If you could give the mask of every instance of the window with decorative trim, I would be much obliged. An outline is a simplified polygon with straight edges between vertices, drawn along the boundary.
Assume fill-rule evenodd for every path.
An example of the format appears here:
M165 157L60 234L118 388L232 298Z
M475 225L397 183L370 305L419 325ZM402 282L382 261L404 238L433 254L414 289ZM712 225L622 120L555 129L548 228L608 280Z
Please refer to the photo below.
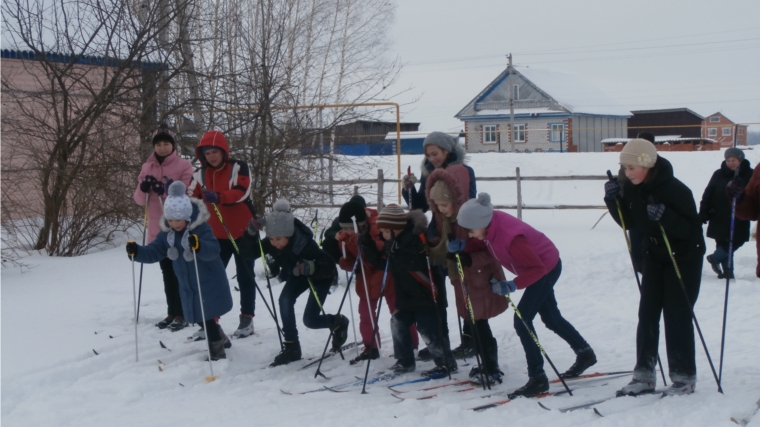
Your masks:
M526 142L526 124L515 124L514 127L514 142Z
M497 125L483 125L483 144L495 144L498 142L497 137L498 139Z
M717 135L717 128L708 128L708 136L711 137L716 137Z
M714 117L710 117L710 122L720 122L720 116L712 116Z
M722 130L722 135L725 136L730 136L732 135L732 131L731 127L723 127Z
M550 142L565 142L565 124L550 124Z

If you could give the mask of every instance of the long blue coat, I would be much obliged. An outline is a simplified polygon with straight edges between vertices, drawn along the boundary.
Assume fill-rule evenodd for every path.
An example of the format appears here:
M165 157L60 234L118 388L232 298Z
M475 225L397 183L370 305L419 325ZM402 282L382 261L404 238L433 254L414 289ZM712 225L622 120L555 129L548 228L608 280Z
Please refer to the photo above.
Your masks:
M188 230L199 237L200 249L196 254L205 314L205 320L221 317L232 309L233 303L225 268L219 256L220 246L210 227L206 222L210 215L202 200L190 198L193 205L193 212ZM162 216L160 223L161 231L150 245L140 247L134 261L145 263L155 263L168 256L171 247L176 248L177 257L173 261L174 272L178 280L184 318L190 323L199 323L204 321L201 310L197 278L192 252L182 246L184 231L174 232ZM173 234L174 245L169 245L170 233Z

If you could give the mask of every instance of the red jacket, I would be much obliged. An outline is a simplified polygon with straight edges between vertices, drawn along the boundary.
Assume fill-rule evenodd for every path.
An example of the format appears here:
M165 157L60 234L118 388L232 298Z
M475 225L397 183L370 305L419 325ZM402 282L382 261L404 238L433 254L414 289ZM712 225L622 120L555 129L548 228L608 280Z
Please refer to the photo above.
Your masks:
M342 270L351 272L358 255L358 234L349 235L342 231L336 235L341 253L341 257L339 260L339 265ZM364 270L367 280L367 287L371 299L376 299L380 297L384 272L385 271L376 269L363 257ZM378 250L382 251L385 243L381 238L376 223L378 212L373 209L365 208L367 215L367 222L370 228L369 232L373 239ZM361 298L366 298L364 283L361 267L358 264L355 273L356 293ZM391 274L389 273L386 279L385 298L395 296L394 282ZM342 253L345 246L345 257Z
M194 174L187 192L188 196L203 199L203 189L215 191L219 194L220 202L217 207L230 233L235 240L243 235L252 216L249 199L251 190L251 181L249 168L246 162L229 158L229 150L227 141L221 131L209 131L204 134L196 149L196 155L202 165ZM227 232L221 222L212 204L205 203L211 215L209 221L215 237L219 239L229 239ZM202 147L215 147L223 151L224 155L223 161L219 168L215 168L207 163L202 153Z

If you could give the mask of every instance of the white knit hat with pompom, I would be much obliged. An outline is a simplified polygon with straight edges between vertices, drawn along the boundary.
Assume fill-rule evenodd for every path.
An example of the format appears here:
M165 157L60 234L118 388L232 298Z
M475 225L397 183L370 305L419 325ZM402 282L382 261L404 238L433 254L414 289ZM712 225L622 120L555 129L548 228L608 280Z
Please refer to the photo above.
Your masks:
M189 198L186 194L186 187L184 183L180 181L175 181L169 186L168 195L164 203L164 217L168 220L183 220L190 221L193 211L191 202Z
M290 206L288 200L284 199L278 199L273 205L273 210L266 218L265 232L268 237L291 237L294 232L294 217L290 211Z
M457 223L462 227L469 229L483 229L488 227L492 219L493 213L493 207L489 193L479 193L477 198L469 200L460 207L457 217Z

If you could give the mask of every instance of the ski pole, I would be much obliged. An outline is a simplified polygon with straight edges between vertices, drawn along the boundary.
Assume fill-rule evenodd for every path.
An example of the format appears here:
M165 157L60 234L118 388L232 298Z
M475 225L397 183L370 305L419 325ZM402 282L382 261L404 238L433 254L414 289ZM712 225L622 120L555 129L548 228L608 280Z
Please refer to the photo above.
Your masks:
M630 259L640 295L641 295L641 282L637 271L636 270L630 238L627 232L620 202L619 195L615 199L618 213L621 223L621 225L628 250ZM657 356L657 360L664 386L668 386L658 350ZM606 174L610 180L614 179L610 170L609 169Z
M280 342L281 349L284 349L282 338L283 334L280 329L274 301L273 296L268 265L266 261L266 256L264 252L263 247L261 240L257 234L256 239L260 249L261 258L264 269L267 282L267 287L269 291L271 303L272 303L273 312L269 312L271 313L275 321L276 325L278 329L278 338ZM266 304L266 299L259 289L259 291Z
M203 300L200 279L198 268L196 253L198 247L197 245L192 248L193 258L196 276L197 285L202 317L204 325L206 324L206 319ZM211 345L210 338L207 330L207 341L206 345L208 357L210 372L211 375L205 378L206 382L212 382L217 378L213 372L213 364L211 359L210 346Z
M488 379L490 376L484 363L481 363L481 355L485 355L482 341L480 339L479 332L477 329L476 322L472 305L468 290L466 286L463 268L459 254L456 253L457 267L460 278L460 284L462 292L470 317L470 324L472 329L473 337L476 341L476 359L480 373L481 380L483 383L483 389L491 389Z
M726 286L724 300L724 308L722 330L720 356L718 381L720 389L722 381L722 371L724 354L726 326L727 322L727 310L728 302L730 277L728 273L726 273ZM728 265L728 271L733 272L733 242L735 219L736 202L737 196L732 199L732 206L730 226L729 254ZM739 171L741 167L741 163L735 171L735 177L738 177Z
M349 303L349 307L351 314L351 320L354 340L354 344L356 351L357 358L359 355L358 342L356 332L356 323L354 318L354 314L351 294L349 291L348 296ZM350 287L350 283L349 276L348 272L346 272L346 276L348 284L347 287Z
M135 293L135 270L134 261L135 263L134 255L131 255L132 261L131 259L132 264L133 298L133 302L134 306L133 309L136 316L137 310L137 301ZM138 355L138 345L137 322L137 317L135 318L135 358L136 364L139 360ZM135 243L131 239L128 243Z
M321 376L326 379L328 378L322 373L320 369L323 361L325 359L325 355L327 351L328 346L335 332L330 327L330 335L329 335L323 350L322 356L320 358L314 377ZM347 296L349 292L351 282L353 279L353 269L352 274L350 278L347 278L348 280L347 286L340 303L336 316L340 315L343 305ZM354 270L356 267L356 263L360 260L357 258L354 264ZM353 314L352 319L353 321Z
M326 316L326 313L321 302L319 298L316 290L310 278L307 275L307 280L309 284L309 286L317 304L321 311L323 316ZM339 349L338 348L339 355L340 355L342 360L346 360L341 350ZM330 327L330 337L331 337L334 331Z
M276 309L274 306L274 302L272 297L272 308L270 308L264 295L255 281L255 276L252 270L252 267L245 262L241 260L244 265L244 269L251 279L254 285L270 314L275 321L277 328L282 349L283 348L282 339L283 333L281 328L280 328L276 313ZM211 203L212 206L219 220L226 232L229 240L232 244L239 257L240 252L235 240L232 236L224 221L220 211L215 203ZM267 282L270 289L270 296L271 294L271 285L267 274ZM261 245L259 238L259 243L263 255L263 248Z
M139 314L141 294L142 283L144 263L141 263L140 267L139 284L139 288L138 292L135 313L135 322L138 323L139 319ZM145 207L144 211L143 230L143 236L142 245L145 246L146 240L147 217L148 209L148 204L150 192L149 191L146 195Z
M698 332L702 344L709 362L715 380L718 386L718 392L723 393L722 387L711 358L695 314L693 309L693 305L687 291L668 239L665 230L660 221L657 221L674 267L678 279L685 298L690 309L691 316Z
M408 192L408 197L407 202L410 212L413 208L412 207L412 193L410 189ZM411 176L411 166L408 166L407 171L407 175L410 176Z
M442 348L445 348L446 337L444 336L443 331L442 322L439 309L437 297L437 293L430 263L426 237L425 238L424 232L419 234L419 237L425 249L425 255L427 264L429 280L430 280L431 291L438 323L439 334L443 344ZM448 364L450 362L447 360L444 362L448 365L445 366L450 381L451 379L451 375Z
M371 309L371 304L367 281L365 271L364 263L362 260L359 264L361 271L365 293L365 297L370 317L371 325L374 331L375 328L375 320L373 317L373 311L375 311ZM359 231L354 217L351 217L352 220L355 234L358 236ZM361 260L362 256L362 251L361 246L357 242L358 255L356 260ZM380 348L380 343L376 336L373 339L378 349Z
M382 305L386 285L387 277L390 261L390 257L388 257L384 271L383 279L382 281L380 298L379 299L376 318L379 320L379 316ZM372 358L368 358L365 373L362 391L361 394L367 394L366 389L366 385L368 377L368 374ZM376 336L378 333L379 321L373 329L373 336ZM371 311L371 306L367 308Z
M543 355L547 360L565 388L569 395L572 396L572 392L567 385L565 381L561 376L553 363L544 349L541 345L538 339L531 328L522 316L519 310L510 297L509 294L505 295L505 296L516 314L528 331L531 337Z

